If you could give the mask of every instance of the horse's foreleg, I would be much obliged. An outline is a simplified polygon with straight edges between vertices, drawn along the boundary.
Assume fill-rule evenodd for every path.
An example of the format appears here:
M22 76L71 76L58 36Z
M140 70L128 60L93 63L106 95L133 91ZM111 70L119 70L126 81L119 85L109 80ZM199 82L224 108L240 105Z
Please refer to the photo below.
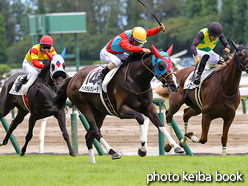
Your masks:
M229 129L231 125L234 118L234 114L232 115L227 119L224 120L223 129L223 133L221 138L222 148L222 156L225 156L226 154L226 148L228 136Z
M16 128L24 119L24 118L27 114L28 112L20 108L19 110L18 108L18 112L16 116L12 121L10 125L9 129L3 141L0 142L0 146L5 145L7 144L11 134L12 134L12 133Z
M194 136L192 132L188 133L188 121L191 117L199 114L201 112L199 111L197 112L190 107L189 107L185 109L184 108L184 113L183 117L184 123L184 135L183 139L180 140L180 146L182 146L182 147L186 146L187 142L187 137L191 139L194 142L199 142L199 139Z
M69 154L74 157L75 155L74 151L73 150L70 142L68 133L66 127L65 117L65 113L66 112L62 111L60 113L55 115L56 119L57 118L59 125L61 132L62 130L62 135L67 144L69 150Z
M139 124L140 130L140 140L141 146L138 150L138 152L139 156L143 157L146 156L147 152L147 126L148 124L144 125L144 117L138 112L134 110L127 106L122 106L120 114L120 118L129 119L136 119ZM149 119L148 122L149 123Z
M176 144L176 143L167 130L163 124L160 120L157 113L155 106L152 104L151 104L146 108L148 108L147 112L145 114L151 121L165 136L168 142L170 147L173 147L175 152L178 153L183 153L184 151L180 146Z
M36 121L36 117L35 119L31 113L29 120L29 127L28 132L26 136L26 140L24 145L21 151L21 156L25 156L24 155L26 151L27 146L30 140L32 139L33 135L33 129Z

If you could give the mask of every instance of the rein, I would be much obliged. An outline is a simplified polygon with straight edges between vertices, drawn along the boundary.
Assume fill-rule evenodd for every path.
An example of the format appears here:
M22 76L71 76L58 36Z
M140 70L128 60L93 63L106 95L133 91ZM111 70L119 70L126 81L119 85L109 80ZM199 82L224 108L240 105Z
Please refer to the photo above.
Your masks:
M146 90L142 92L135 92L130 90L127 85L127 74L130 64L130 62L129 62L127 67L126 70L124 78L125 86L126 89L130 92L137 95L143 94L151 90L151 86Z

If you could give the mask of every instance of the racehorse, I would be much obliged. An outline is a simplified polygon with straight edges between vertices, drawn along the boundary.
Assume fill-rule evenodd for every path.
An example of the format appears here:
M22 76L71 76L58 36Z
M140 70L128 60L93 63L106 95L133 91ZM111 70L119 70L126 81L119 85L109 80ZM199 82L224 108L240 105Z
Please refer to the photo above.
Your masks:
M183 153L183 149L176 144L158 117L157 111L152 101L153 97L150 83L151 79L155 76L162 82L164 86L169 86L169 88L172 92L176 92L178 89L178 84L176 80L170 58L169 57L172 51L172 46L166 51L165 56L161 56L154 46L152 45L155 61L152 60L153 56L152 54L145 55L132 53L128 58L120 67L113 78L112 78L107 87L108 96L116 116L122 119L136 119L140 127L140 137L141 147L138 152L140 156L146 156L146 138L144 135L144 119L142 115L143 114L148 117L155 126L165 135L171 146L175 148L175 152ZM64 85L58 91L56 101L62 103L66 101L66 95L77 108L86 118L90 126L90 128L85 137L87 146L89 151L90 161L95 164L94 154L92 147L93 139L96 138L105 148L112 157L112 159L117 159L121 158L120 154L113 150L113 149L104 139L101 134L100 129L103 123L104 118L110 113L105 108L102 102L99 94L80 92L79 90L84 81L87 81L87 75L92 72L92 70L97 68L97 66L89 66L82 69L71 78L66 80Z
M170 124L171 126L173 116L180 108L184 103L190 107L184 109L184 113L183 118L184 122L185 134L184 138L179 142L182 146L186 145L186 140L188 136L193 142L201 143L203 144L207 142L207 138L210 125L212 120L218 118L222 118L224 122L223 125L223 131L221 139L222 147L222 155L225 155L229 129L235 116L235 112L240 102L239 85L242 71L248 72L248 43L246 46L238 45L232 41L232 44L236 50L228 61L229 65L225 68L221 69L220 71L216 72L209 78L204 81L203 82L200 89L200 96L202 104L202 109L197 103L195 90L189 90L187 95L185 96L187 89L183 90L184 85L186 80L189 75L194 69L194 67L188 67L178 71L176 75L180 85L179 91L174 94L170 94L169 99L169 108L166 112L166 120L169 128ZM201 120L202 130L200 139L194 136L193 132L187 132L188 122L191 117L202 113L202 122ZM167 152L171 149L167 148Z
M65 55L65 49L60 56L57 54L53 56L48 53L47 54L50 60L43 60L44 65L50 67L47 69L42 69L34 83L29 89L27 95L28 102L29 108L25 105L22 95L14 95L9 93L16 80L20 76L25 74L21 72L13 75L7 80L2 88L0 95L0 118L1 118L7 115L12 108L17 107L18 111L16 117L12 121L8 131L3 141L0 141L0 146L7 144L11 134L15 129L23 120L26 115L30 112L29 123L29 127L28 132L26 136L26 141L21 151L21 155L25 154L28 143L31 140L34 126L37 120L53 115L57 119L64 138L66 142L71 156L75 156L71 146L65 124L65 112L62 104L60 108L54 106L52 100L56 96L55 89L58 85L62 84L65 78L66 78L64 57Z

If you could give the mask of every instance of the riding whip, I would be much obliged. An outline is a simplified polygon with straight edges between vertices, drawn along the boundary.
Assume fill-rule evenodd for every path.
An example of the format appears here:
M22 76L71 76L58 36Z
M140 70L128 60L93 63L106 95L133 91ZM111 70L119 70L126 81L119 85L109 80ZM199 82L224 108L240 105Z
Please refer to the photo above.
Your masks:
M153 16L156 20L160 26L162 26L160 22L151 10L140 0L138 0L146 9L147 7L147 9ZM164 30L163 31L164 33Z

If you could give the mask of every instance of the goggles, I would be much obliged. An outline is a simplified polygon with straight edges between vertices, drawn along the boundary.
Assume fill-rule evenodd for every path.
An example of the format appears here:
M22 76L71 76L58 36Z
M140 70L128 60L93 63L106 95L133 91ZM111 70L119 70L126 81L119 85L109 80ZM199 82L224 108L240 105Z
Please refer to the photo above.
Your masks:
M47 45L42 45L40 46L44 49L51 49L51 46Z

